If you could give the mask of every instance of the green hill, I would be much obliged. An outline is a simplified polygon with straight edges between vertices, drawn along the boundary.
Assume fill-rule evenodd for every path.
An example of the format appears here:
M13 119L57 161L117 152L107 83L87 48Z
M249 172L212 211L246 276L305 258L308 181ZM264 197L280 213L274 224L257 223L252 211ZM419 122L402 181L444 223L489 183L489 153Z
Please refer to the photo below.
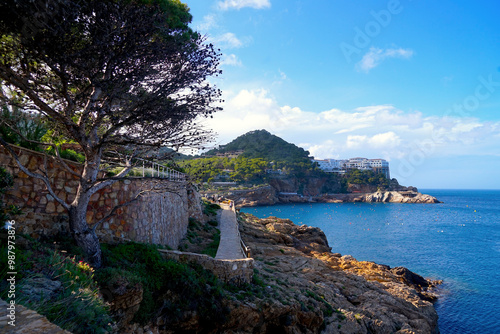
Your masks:
M260 158L269 161L280 161L293 163L302 162L308 159L309 152L293 144L287 142L279 137L272 134L265 130L254 130L238 137L226 145L222 146L218 149L207 152L207 155L214 155L217 153L225 153L237 151L243 151L242 156L248 158Z

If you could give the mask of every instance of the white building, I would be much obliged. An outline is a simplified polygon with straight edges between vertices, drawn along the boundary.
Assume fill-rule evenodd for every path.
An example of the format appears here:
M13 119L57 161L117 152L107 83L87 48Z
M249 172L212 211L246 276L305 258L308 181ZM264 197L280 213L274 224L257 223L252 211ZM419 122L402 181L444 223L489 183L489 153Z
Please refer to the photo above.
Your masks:
M344 167L347 160L326 159L322 160L313 160L313 161L318 163L320 169L321 169L326 172L346 173L345 172L345 167Z
M372 170L378 173L383 173L390 180L390 175L389 164L386 160L382 159L369 159L358 157L355 158L351 158L347 160L328 159L320 160L313 160L313 162L317 162L320 169L326 172L332 172L341 174L345 174L349 170L353 169L366 170Z

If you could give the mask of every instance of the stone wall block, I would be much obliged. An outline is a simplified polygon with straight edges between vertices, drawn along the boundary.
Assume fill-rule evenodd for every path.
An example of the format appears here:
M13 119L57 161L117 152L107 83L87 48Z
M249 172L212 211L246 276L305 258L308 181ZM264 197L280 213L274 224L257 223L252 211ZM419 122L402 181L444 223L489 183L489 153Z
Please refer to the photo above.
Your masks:
M54 213L56 208L55 207L55 202L53 201L51 201L47 203L45 211L47 213Z
M19 156L19 161L22 163L20 164L26 165L29 161L30 156L26 154L21 154L23 155Z
M47 204L47 197L43 196L41 197L40 198L40 204Z

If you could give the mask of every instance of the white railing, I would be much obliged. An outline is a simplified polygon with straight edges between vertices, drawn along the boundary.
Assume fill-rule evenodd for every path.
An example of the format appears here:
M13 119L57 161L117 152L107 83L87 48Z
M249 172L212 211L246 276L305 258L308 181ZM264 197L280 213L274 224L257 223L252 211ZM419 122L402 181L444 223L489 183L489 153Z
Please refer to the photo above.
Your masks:
M142 172L142 177L150 177L165 178L171 181L183 181L187 180L186 174L171 168L155 162L139 158L136 160L141 160L143 165L139 167Z
M141 158L133 158L134 164L135 165L132 169L129 177L150 177L167 179L171 181L185 181L188 179L186 174L172 168L153 161ZM125 155L125 159L127 160L130 158ZM124 158L119 153L118 156Z

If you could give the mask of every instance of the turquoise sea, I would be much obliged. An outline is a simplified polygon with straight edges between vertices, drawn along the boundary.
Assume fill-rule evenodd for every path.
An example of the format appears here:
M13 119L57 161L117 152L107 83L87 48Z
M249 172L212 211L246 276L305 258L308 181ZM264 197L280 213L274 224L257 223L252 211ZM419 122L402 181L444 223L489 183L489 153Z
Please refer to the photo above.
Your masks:
M260 218L271 216L290 219L299 225L305 224L321 228L325 233L333 252L338 252L344 255L349 254L360 260L372 261L393 267L404 266L425 277L444 280L439 290L439 299L435 306L439 316L439 325L441 334L482 333L480 334L500 333L500 190L420 190L434 196L445 203L439 204L356 203L331 204L327 203L303 204L292 204L241 209Z

